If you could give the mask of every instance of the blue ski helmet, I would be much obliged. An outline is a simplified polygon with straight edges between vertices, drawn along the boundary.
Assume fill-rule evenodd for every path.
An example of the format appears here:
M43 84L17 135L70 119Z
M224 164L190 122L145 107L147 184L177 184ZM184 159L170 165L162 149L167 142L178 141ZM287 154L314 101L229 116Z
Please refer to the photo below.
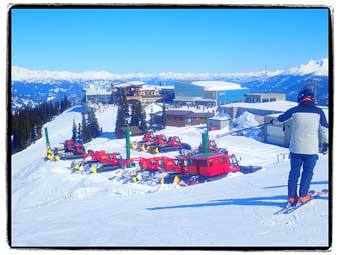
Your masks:
M297 102L299 103L303 101L314 101L315 96L313 91L311 89L307 88L306 88L299 92L299 93L297 97Z

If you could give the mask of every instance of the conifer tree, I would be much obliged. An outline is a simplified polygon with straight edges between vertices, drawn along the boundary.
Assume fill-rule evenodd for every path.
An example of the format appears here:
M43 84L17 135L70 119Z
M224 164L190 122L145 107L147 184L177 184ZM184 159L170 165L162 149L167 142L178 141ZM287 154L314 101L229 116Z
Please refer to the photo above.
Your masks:
M123 108L122 108L124 115L124 127L127 127L129 123L130 112L129 111L129 104L128 104L126 96L124 95L122 98L122 102Z
M82 124L78 123L77 136L77 141L78 143L82 143L82 132L81 125Z
M165 103L163 100L162 111L161 122L162 128L165 128L166 126L166 108Z
M93 111L88 114L88 131L91 139L92 138L97 137L100 133L100 129L99 124L94 112Z
M133 104L131 108L131 117L130 126L136 126L140 127L141 126L142 112L142 106L140 102L141 101L135 101L137 102Z
M142 110L140 124L140 129L145 133L147 130L146 115L145 110Z
M72 139L75 143L77 140L77 128L74 118L73 120L72 135Z
M81 131L81 139L84 143L88 142L88 136L89 138L88 133L87 124L86 120L85 113L82 113Z
M128 126L129 110L129 106L125 95L122 95L119 100L118 108L117 112L116 123L115 131L116 135L120 133L121 128L126 127Z

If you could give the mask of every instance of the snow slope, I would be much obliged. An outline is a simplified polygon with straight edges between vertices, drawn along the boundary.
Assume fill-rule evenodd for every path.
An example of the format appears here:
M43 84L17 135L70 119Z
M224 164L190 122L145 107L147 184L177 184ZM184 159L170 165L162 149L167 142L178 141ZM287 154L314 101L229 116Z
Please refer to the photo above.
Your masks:
M19 246L144 246L220 246L224 247L287 246L328 246L328 196L320 198L291 215L273 215L286 201L287 178L290 162L282 157L278 163L278 156L288 152L286 148L261 143L246 137L227 136L218 140L219 147L225 147L242 159L241 164L263 165L264 170L248 175L237 173L216 181L188 187L181 187L174 185L147 186L142 184L122 183L113 177L115 173L109 172L94 175L72 174L68 168L71 162L45 162L42 157L45 149L44 140L41 139L25 150L12 156L12 246ZM110 107L96 114L104 132L102 136L85 145L88 149L125 152L124 140L113 140L113 134L116 112L116 108ZM81 121L80 108L76 107L56 118L46 125L49 130L51 143L55 145L70 137L73 119ZM328 188L328 156L321 156L317 165L311 188L317 190ZM194 127L186 128L168 127L164 133L180 135L184 142L189 142L193 147L198 146L201 134L199 129ZM139 153L133 151L132 156L151 156L145 153ZM212 131L211 138L215 135Z

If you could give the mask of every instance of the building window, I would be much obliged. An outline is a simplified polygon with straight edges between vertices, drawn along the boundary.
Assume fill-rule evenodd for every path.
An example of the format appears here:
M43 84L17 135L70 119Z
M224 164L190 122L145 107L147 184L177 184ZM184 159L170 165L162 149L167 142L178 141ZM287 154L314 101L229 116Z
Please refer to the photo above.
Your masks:
M270 98L270 102L272 102L276 101L276 98Z

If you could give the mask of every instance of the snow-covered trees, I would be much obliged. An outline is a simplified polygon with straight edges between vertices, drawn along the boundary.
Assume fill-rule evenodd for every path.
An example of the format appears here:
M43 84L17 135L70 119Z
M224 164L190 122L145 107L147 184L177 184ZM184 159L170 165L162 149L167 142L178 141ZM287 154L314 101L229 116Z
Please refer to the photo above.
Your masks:
M24 149L42 136L41 131L42 126L47 122L52 120L56 116L63 112L71 106L71 102L70 102L65 95L61 101L53 102L52 101L43 103L34 108L27 107L19 111L12 113L11 118L11 131L10 129L12 140L11 138L12 146L11 150L13 154Z

